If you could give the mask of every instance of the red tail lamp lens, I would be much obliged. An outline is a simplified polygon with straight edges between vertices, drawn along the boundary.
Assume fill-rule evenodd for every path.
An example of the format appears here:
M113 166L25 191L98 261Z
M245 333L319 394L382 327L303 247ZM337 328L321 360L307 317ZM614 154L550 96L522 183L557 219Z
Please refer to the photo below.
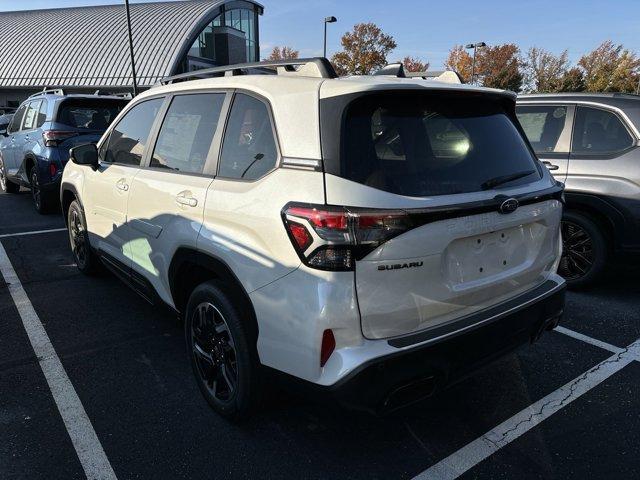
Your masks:
M56 175L57 171L57 168L55 164L51 163L49 166L50 174L52 177Z
M289 222L288 226L291 233L294 239L300 250L300 251L304 251L312 242L312 237L304 226L300 224L293 222Z
M335 338L332 330L328 329L323 332L320 356L320 366L324 367L334 350L335 350L336 344Z

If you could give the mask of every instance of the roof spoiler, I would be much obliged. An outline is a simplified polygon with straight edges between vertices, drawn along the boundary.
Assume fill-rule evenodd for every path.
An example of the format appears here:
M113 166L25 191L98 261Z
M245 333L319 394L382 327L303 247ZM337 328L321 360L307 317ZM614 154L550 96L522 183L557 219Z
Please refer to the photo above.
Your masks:
M432 80L448 83L459 84L463 83L460 76L457 72L451 70L443 71L408 72L406 72L402 63L399 62L386 65L372 75L388 76L400 78L410 78Z
M269 61L246 63L203 69L184 73L164 78L158 82L162 85L172 84L176 82L189 80L223 76L230 76L254 74L288 75L321 78L337 78L337 75L331 63L324 57L317 57L313 58L296 59L273 61Z

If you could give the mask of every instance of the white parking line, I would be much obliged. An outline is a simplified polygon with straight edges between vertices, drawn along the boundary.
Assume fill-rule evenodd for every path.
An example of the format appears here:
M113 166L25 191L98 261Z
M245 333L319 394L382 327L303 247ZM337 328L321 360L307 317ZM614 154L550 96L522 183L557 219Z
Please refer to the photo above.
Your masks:
M559 333L569 336L573 338L592 345L605 350L609 351L613 353L621 353L624 349L612 345L580 333L566 328L561 326L558 326L553 330Z
M454 479L463 474L549 417L563 408L616 373L635 360L640 359L640 339L625 349L603 361L591 369L515 415L496 427L415 477L414 480L441 479Z
M8 287L11 296L17 308L32 347L36 355L57 407L63 420L84 471L88 479L115 480L116 476L79 398L59 358L56 353L44 328L27 295L3 247L0 243L0 270Z
M67 229L65 228L58 228L56 229L40 230L15 233L5 234L0 234L0 239L5 238L11 237L31 235L49 233L67 231Z

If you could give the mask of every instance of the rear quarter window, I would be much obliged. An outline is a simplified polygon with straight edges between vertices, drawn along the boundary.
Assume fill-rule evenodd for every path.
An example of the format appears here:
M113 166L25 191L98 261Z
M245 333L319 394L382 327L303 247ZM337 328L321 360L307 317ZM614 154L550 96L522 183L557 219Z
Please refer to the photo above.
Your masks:
M500 101L482 96L439 93L403 92L387 92L379 94L371 94L355 99L346 107L341 135L339 175L352 181L396 194L419 197L480 191L488 188L497 178L518 177L511 181L501 182L501 186L509 187L532 182L541 178L537 163L511 116Z

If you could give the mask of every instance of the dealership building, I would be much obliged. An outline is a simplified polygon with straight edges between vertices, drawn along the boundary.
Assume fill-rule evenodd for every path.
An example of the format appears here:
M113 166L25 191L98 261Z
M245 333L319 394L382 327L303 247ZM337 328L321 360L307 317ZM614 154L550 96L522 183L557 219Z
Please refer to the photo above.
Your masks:
M132 90L133 80L126 11L123 1L120 5L112 5L10 12L0 12L0 29L3 33L0 57L0 106L16 106L29 95L45 88L59 88L78 93L92 93L98 90L106 92L126 92ZM137 83L141 89L148 88L167 76L212 66L259 60L259 20L264 8L256 2L232 0L188 0L170 2L136 3L130 5L131 26Z

